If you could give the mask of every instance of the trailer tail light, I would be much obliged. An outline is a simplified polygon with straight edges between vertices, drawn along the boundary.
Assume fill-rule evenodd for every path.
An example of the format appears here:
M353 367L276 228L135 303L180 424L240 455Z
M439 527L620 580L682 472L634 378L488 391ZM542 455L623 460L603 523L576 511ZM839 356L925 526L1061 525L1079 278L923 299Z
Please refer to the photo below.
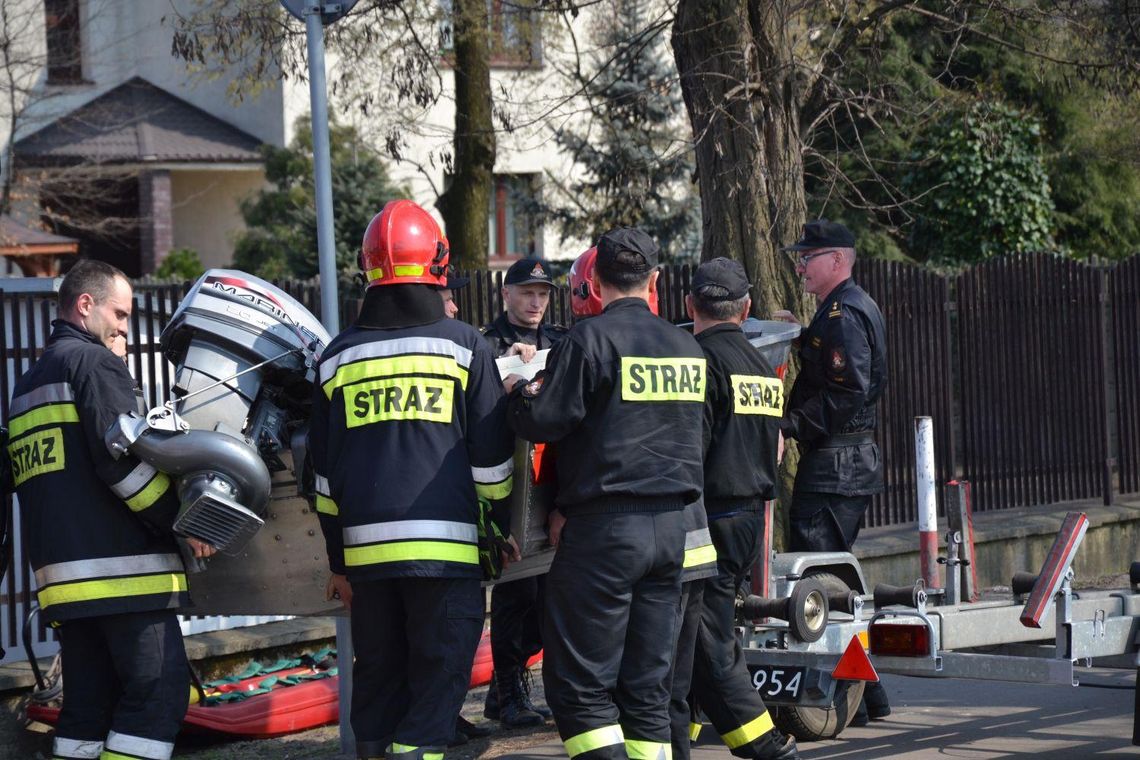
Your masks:
M875 621L869 628L870 652L875 656L923 657L929 656L931 652L930 630L926 625L897 622L889 622Z

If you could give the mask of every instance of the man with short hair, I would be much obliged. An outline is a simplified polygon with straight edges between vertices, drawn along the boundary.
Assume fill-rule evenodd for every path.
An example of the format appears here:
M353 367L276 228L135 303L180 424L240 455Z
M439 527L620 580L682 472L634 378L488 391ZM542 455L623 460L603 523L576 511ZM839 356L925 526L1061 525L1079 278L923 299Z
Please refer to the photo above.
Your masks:
M176 610L189 604L184 566L172 530L180 503L170 477L127 453L114 460L104 443L104 434L122 413L138 412L134 382L121 358L111 350L126 337L133 304L132 288L121 271L101 261L80 261L61 282L52 334L42 357L17 381L10 407L10 454L30 560L35 573L41 620L57 627L66 691L54 738L53 758L120 758L169 759L189 701L189 670ZM196 557L210 556L215 549L194 539L186 539Z
M797 341L801 367L790 395L781 427L784 436L798 440L801 454L790 511L790 551L850 551L860 529L860 523L874 495L883 489L883 459L873 436L877 425L877 405L887 381L885 322L875 301L851 279L856 256L854 235L843 224L822 219L805 224L802 239L782 250L792 252L806 292L816 296L817 312ZM890 711L885 691L879 684L868 684L864 703L871 720L887 716ZM796 321L788 310L776 313L777 318Z
M708 386L704 411L704 499L712 542L716 549L717 576L704 581L692 682L694 698L735 757L792 760L799 757L794 739L786 738L776 729L764 703L754 687L734 628L736 593L758 559L764 527L764 503L775 497L779 435L784 385L760 352L752 346L740 327L751 310L750 285L742 265L723 257L700 264L693 278L691 295L686 296L686 307L694 322L694 334L708 361Z
M491 595L491 641L493 673L484 708L484 716L511 728L540 725L551 716L550 710L531 699L526 667L530 658L542 650L542 624L545 577L541 575L494 585ZM525 362L530 362L538 351L548 349L565 335L565 328L543 324L554 287L549 266L535 257L518 260L507 270L501 292L505 311L482 330L496 357L518 355Z
M654 758L670 756L669 676L677 633L686 530L684 507L699 498L702 484L700 431L705 387L705 359L692 335L651 314L647 299L658 278L659 248L642 230L623 228L608 232L599 240L594 279L604 307L602 315L577 323L552 350L545 368L532 382L511 375L508 418L516 433L530 441L557 442L558 506L567 519L548 575L544 665L545 692L570 758Z

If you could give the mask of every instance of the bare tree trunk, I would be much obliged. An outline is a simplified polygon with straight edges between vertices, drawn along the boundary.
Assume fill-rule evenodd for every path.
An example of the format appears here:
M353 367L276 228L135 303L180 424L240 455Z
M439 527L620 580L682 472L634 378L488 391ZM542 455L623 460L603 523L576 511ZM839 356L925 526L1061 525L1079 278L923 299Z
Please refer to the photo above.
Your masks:
M753 284L754 313L762 318L783 307L804 314L806 303L790 260L777 250L798 238L805 218L805 199L799 123L800 93L797 89L788 18L783 3L754 0L679 0L672 37L685 102L693 128L703 220L702 261L722 255L742 262Z
M485 268L489 245L488 228L496 148L493 124L489 61L489 27L486 0L453 0L455 104L454 171L450 185L435 203L443 216L454 262L464 268Z
M785 0L679 0L672 38L684 99L692 123L703 220L703 261L722 255L742 262L753 285L753 313L763 320L779 309L790 309L805 320L812 312L790 258L778 250L799 238L806 211L799 113L805 96L792 52L793 20ZM775 546L785 547L787 503L798 464L798 451L792 442L781 475L781 508L776 514Z

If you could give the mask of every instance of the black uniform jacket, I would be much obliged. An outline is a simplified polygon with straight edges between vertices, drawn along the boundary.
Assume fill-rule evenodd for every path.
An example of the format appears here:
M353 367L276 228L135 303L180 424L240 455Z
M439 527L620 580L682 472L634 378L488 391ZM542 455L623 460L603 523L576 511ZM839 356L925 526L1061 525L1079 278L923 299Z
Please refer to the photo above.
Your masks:
M876 303L849 278L840 284L823 300L808 327L799 338L800 371L792 390L782 428L785 436L799 440L802 454L795 485L796 491L840 494L845 496L870 494L883 490L881 455L872 435L877 425L876 405L887 381L886 341L884 320Z
M709 383L704 412L704 496L706 511L711 516L745 510L760 510L766 500L776 497L776 460L780 422L783 412L783 383L758 350L751 345L739 326L731 323L721 323L703 331L695 337L707 359Z
M702 489L701 422L706 383L706 361L693 336L652 314L644 300L630 296L610 303L600 316L577 323L552 350L544 369L531 383L520 383L509 396L509 422L519 436L532 441L559 442L557 465L559 489L556 503L567 514L676 510L697 499Z
M505 420L505 397L491 351L478 331L464 322L445 318L438 292L427 285L379 285L368 290L358 321L335 338L323 353L318 366L319 384L315 389L309 444L316 477L317 506L332 571L357 581L397 577L481 577L476 526L479 497L493 503L495 519L504 535L509 535L509 497L513 468L513 438Z
M565 328L552 325L540 324L536 331L536 337L520 335L516 327L509 322L505 311L482 329L483 336L491 348L496 358L504 356L513 344L520 343L534 344L538 350L548 349L564 337L567 332Z
M87 617L182 607L189 603L184 568L170 529L180 507L170 477L128 454L113 460L104 443L104 434L120 414L139 410L134 383L123 361L90 333L66 321L56 320L44 354L17 382L9 409L10 442L9 447L25 539L36 580L38 600L44 619L54 622Z

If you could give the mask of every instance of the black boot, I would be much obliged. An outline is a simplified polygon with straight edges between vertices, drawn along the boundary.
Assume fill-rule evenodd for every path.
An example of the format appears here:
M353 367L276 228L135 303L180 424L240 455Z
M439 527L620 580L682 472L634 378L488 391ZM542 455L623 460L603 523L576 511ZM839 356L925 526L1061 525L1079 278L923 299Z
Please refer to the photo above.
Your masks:
M544 716L528 708L525 700L526 694L523 688L521 675L518 670L502 671L496 671L493 676L493 685L497 692L498 708L498 720L504 726L510 728L530 727L541 725L544 721Z
M757 751L754 757L758 760L801 760L794 737L783 735L778 729L772 728L756 746Z
M523 696L522 700L525 707L531 711L540 715L544 720L552 718L552 712L548 707L534 703L531 698L531 690L533 679L532 673L529 669L525 668L520 671L521 687Z
M498 692L496 685L495 673L492 672L487 694L485 700L484 710L483 713L484 717L490 720L499 720L500 714Z

